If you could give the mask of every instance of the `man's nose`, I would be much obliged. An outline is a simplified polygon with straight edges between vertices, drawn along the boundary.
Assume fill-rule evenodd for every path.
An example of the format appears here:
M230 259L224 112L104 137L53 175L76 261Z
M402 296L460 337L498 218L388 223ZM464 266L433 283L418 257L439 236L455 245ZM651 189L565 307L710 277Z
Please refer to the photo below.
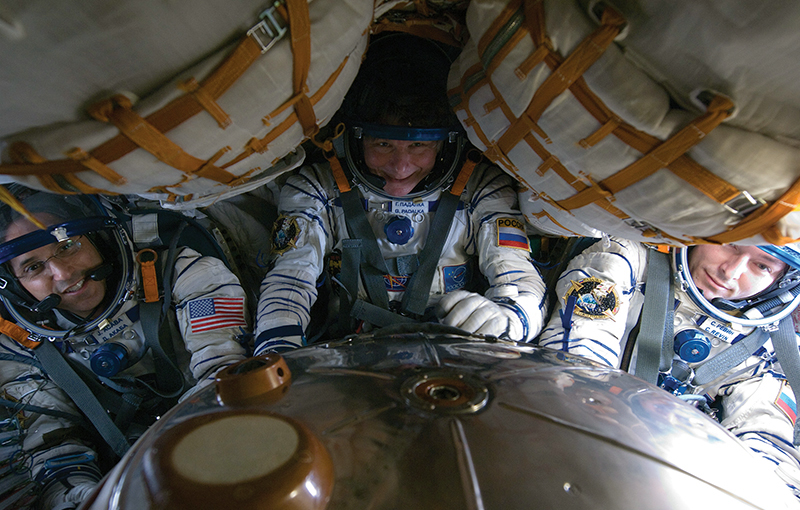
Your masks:
M722 267L725 275L732 280L738 280L746 269L749 261L749 256L745 254L740 254L730 258L729 260L724 263Z
M407 150L400 149L393 151L391 163L397 169L403 169L409 167L413 165L411 154Z
M60 258L53 257L49 260L46 263L52 276L56 280L66 280L70 278L74 271L72 264Z

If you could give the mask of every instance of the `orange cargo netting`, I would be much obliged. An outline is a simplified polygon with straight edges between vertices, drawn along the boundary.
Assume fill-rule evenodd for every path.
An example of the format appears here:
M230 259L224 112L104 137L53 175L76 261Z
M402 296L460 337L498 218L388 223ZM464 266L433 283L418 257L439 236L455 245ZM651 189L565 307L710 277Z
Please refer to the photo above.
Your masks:
M543 161L537 171L540 175L551 169L576 190L575 194L563 200L555 200L542 193L536 195L552 205L566 212L591 204L598 205L622 220L631 218L613 205L614 194L665 168L723 206L743 192L684 154L732 114L735 105L727 98L719 95L707 98L707 111L664 142L626 123L606 106L590 89L581 75L599 59L625 25L625 19L611 6L605 7L598 28L581 42L566 59L555 52L546 32L544 6L542 0L513 0L504 9L476 44L482 62L466 70L459 86L449 92L452 97L460 98L457 108L466 112L465 126L471 127L487 149L485 154L521 178L520 173L507 154L523 140ZM568 89L601 126L596 132L577 143L587 149L612 134L645 156L605 179L597 183L587 175L573 175L545 146L551 140L536 122L555 98ZM526 110L518 117L514 115L491 80L492 74L511 51L526 35L531 37L535 50L514 72L521 80L541 62L551 68L551 74L535 92ZM763 205L745 215L741 221L724 232L707 238L690 237L694 243L731 243L759 234L770 242L781 244L796 241L781 236L776 224L782 217L796 209L800 200L800 179L774 203ZM485 85L489 86L495 98L483 106L486 112L499 108L511 125L495 143L489 140L470 111L469 102L471 93ZM644 236L661 236L684 243L666 232L644 231ZM521 19L521 24L511 36L504 32ZM544 144L538 141L533 133L544 139ZM495 46L507 36L501 47Z
M197 176L228 185L240 184L244 176L237 177L223 168L233 163L220 166L215 165L219 155L231 149L223 148L207 161L189 155L163 134L203 111L209 113L223 130L231 124L230 118L216 102L245 72L262 54L262 45L248 34L240 42L231 54L201 84L192 78L179 85L185 94L144 118L133 111L129 100L123 96L115 96L91 107L88 112L97 120L113 123L121 133L88 152L80 148L71 149L66 160L46 160L35 152L31 146L20 141L11 145L9 155L15 163L0 165L0 174L15 176L36 176L45 188L61 194L88 193L114 193L87 185L72 174L90 170L116 185L124 184L126 179L107 166L138 148L144 149L163 162L181 171L187 176ZM308 97L307 81L311 59L309 6L306 0L285 0L285 6L276 6L281 15L288 20L293 58L293 98L289 100L294 110L292 121L278 126L262 140L251 140L234 161L240 161L257 150L264 151L268 142L275 139L298 120L307 138L317 132L316 117L313 109L314 99ZM332 78L336 77L343 67L343 63ZM328 80L327 88L334 80Z

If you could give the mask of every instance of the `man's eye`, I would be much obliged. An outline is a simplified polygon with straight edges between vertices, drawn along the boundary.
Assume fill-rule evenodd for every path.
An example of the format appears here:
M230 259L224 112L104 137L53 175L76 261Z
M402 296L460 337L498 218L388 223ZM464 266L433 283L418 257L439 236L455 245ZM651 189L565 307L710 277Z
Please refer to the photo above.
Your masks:
M58 245L54 253L55 256L61 255L70 251L74 248L75 242L71 240L68 240L61 244Z
M41 270L43 266L43 264L40 260L39 262L35 262L24 267L23 269L23 273L28 274L32 274L37 272Z

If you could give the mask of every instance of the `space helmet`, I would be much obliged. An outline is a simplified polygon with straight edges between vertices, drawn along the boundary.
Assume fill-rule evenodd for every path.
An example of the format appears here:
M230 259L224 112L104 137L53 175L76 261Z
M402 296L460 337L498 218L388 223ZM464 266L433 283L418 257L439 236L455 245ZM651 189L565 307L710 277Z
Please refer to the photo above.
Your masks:
M749 327L766 326L774 323L786 317L800 305L800 244L788 244L783 246L771 245L757 245L761 250L787 264L787 270L766 289L753 296L738 300L729 300L718 298L707 300L690 275L688 257L692 247L673 249L673 261L677 282L697 306L710 316L719 320Z
M59 195L33 190L15 184L8 187L0 208L0 297L10 318L33 334L44 337L63 338L91 330L116 313L127 298L133 285L132 245L125 229L117 219L111 216L97 197L89 195ZM59 308L62 299L56 293L40 299L35 298L24 286L26 278L40 278L50 258L68 259L88 247L96 249L101 262L85 269L86 276L93 281L105 281L105 292L101 302L86 318ZM22 263L14 270L11 261L15 259ZM38 250L29 260L22 256ZM52 245L52 255L50 249L39 250Z
M465 141L460 123L450 107L447 96L447 75L455 54L450 48L430 40L404 33L381 34L372 40L361 68L343 102L340 116L346 127L344 142L345 165L351 179L383 197L395 199L385 191L383 179L371 173L364 161L363 138L368 136L393 140L416 141L438 141L442 143L433 170L404 198L411 199L425 196L439 189L446 189L453 181L460 162Z

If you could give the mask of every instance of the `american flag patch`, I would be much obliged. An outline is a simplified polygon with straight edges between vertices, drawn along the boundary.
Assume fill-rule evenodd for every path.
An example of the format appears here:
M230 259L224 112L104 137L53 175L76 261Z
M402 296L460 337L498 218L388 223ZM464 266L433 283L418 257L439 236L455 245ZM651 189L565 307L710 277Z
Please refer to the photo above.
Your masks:
M190 301L188 305L191 333L197 333L204 332L227 327L246 326L244 311L244 298L214 297L216 298L206 298Z
M497 218L497 245L499 246L515 248L530 251L529 241L525 233L525 228L522 222L512 218Z
M797 412L797 406L791 389L784 384L780 393L776 399L775 404L782 411L783 411L793 424L796 422Z

